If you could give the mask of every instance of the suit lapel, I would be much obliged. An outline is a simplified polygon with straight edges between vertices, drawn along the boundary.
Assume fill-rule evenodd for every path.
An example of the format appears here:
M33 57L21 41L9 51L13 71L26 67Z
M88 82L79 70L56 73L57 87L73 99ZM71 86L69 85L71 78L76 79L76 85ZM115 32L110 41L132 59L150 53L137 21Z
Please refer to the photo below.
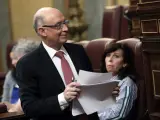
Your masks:
M51 79L53 79L57 86L58 84L59 88L65 88L63 81L56 67L50 57L45 49L42 44L42 42L39 48L40 65L44 66L42 68L44 72L45 73L50 76Z
M50 79L52 79L51 81L55 80L54 81L54 83L58 86L63 90L65 87L65 86L61 77L56 67L50 57L45 49L42 44L42 42L39 48L39 62L41 63L39 63L42 67L44 73L48 75L46 76L50 76ZM81 67L79 60L79 58L77 54L77 52L72 45L66 44L64 44L64 46L70 57L74 65L77 72L78 74L79 72L79 70Z

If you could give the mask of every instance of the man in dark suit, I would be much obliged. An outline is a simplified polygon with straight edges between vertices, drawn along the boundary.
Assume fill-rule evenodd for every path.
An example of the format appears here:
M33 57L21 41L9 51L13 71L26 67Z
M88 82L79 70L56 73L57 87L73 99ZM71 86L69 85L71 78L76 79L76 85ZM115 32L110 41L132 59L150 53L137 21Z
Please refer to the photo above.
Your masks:
M18 79L18 83L20 87L20 98L22 103L22 107L26 115L36 120L75 120L78 118L72 116L71 111L71 102L76 99L80 92L80 86L77 82L73 82L66 84L64 73L62 69L61 59L55 55L58 51L62 51L65 58L67 60L72 72L74 78L76 78L78 73L80 69L88 71L92 71L91 64L82 46L73 44L66 43L68 30L67 24L68 22L60 11L54 8L46 7L40 9L35 13L34 18L34 28L38 35L42 38L42 42L40 46L34 51L20 59L17 65L16 70ZM96 119L96 115L90 119Z

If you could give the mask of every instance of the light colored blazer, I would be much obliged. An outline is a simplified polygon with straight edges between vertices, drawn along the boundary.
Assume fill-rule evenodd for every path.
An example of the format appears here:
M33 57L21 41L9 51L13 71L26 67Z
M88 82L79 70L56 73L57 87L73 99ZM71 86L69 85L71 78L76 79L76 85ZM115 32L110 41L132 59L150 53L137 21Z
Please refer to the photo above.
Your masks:
M10 102L11 100L13 89L16 84L14 77L12 75L12 70L9 70L7 74L6 75L4 83L3 88L2 100L0 101L5 102Z
M116 103L109 106L106 106L103 110L99 111L98 110L98 115L100 120L107 120L111 119L114 120L118 120L122 118L125 118L128 114L130 111L133 105L134 101L137 97L137 87L136 85L130 77L125 77L124 79L119 82L118 86L120 86L119 96L117 97L116 98ZM118 80L118 77L117 76L112 79ZM107 88L106 89L107 91Z

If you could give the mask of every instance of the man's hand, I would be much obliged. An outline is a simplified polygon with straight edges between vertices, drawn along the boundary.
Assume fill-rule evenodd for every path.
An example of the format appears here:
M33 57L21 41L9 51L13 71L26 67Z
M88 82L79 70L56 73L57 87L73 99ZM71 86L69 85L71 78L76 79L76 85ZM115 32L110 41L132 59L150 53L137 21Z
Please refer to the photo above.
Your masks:
M114 88L112 94L115 98L116 97L119 95L119 91L120 87L118 86Z
M76 82L71 82L73 83L68 84L65 89L64 92L64 98L65 98L67 102L69 102L75 99L75 97L76 99L78 95L79 97L80 91L80 84Z

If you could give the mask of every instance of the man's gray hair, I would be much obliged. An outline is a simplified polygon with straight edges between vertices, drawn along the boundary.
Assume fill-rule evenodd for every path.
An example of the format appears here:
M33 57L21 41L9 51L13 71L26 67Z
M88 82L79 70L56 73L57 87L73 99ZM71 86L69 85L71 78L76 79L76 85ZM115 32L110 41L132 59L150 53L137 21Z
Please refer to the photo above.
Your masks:
M39 46L40 42L40 41L30 39L26 38L22 38L18 40L17 44L13 47L12 52L13 52L15 56L20 57L28 53L33 51L34 50Z
M38 27L42 26L44 23L44 17L40 16L36 16L34 19L33 23L33 27L37 34L38 34L38 30L37 32Z

